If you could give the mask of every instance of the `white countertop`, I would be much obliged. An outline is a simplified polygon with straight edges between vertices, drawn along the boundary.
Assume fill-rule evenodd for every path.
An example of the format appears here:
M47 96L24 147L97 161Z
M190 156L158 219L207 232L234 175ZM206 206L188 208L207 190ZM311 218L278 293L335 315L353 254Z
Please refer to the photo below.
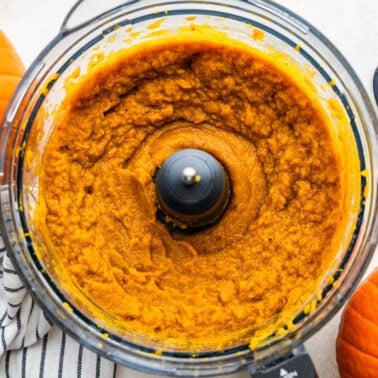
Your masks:
M372 100L373 99L372 84L373 73L378 65L378 0L299 0L280 0L279 3L289 8L304 18L326 35L343 54L358 74ZM22 59L27 67L42 49L57 33L64 16L75 1L71 0L0 0L0 29L4 31L15 45ZM335 340L337 333L340 316L340 312L311 338L305 344L313 360L320 378L334 378L338 377L335 355ZM130 377L139 378L152 376L145 374L125 369L118 369L117 377ZM375 253L367 273L378 265L378 253ZM241 372L231 376L235 378L249 377L246 373Z

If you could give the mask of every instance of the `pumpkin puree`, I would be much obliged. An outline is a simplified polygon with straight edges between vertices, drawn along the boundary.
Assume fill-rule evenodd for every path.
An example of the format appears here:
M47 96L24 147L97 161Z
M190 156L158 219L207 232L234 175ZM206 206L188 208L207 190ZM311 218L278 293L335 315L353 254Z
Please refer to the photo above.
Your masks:
M220 347L251 337L258 330L281 319L288 320L300 311L306 299L315 291L329 259L334 257L337 225L343 217L342 208L343 189L338 155L321 111L295 83L272 63L239 48L214 43L181 41L161 43L146 49L135 50L82 80L71 95L64 115L58 120L45 149L40 176L40 199L37 210L38 220L66 279L73 282L92 303L92 313L103 319L113 319L127 329L162 341L169 340L174 344L204 345L215 339ZM157 219L157 197L153 177L157 168L174 152L184 148L200 148L214 155L228 171L232 187L231 201L223 217L211 227L190 235L174 234Z

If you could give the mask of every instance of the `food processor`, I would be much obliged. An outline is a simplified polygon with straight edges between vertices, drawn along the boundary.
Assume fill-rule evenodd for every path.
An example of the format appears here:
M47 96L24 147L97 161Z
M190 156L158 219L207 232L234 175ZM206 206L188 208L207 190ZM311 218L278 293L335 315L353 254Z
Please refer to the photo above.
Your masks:
M146 372L178 376L218 376L247 368L252 377L277 376L315 376L316 372L302 344L336 313L354 289L368 264L377 243L377 226L375 216L377 212L377 137L378 123L370 101L354 71L328 40L304 20L272 2L256 0L194 1L156 1L135 0L123 3L110 10L99 9L102 5L89 1L79 1L68 14L57 37L44 49L26 73L8 109L1 132L1 150L0 171L2 175L1 206L1 225L4 241L14 264L32 295L55 322L87 347L114 361ZM92 318L83 305L65 291L54 271L54 262L42 257L45 243L34 222L34 210L38 195L38 165L57 116L57 106L64 100L67 89L74 86L86 72L121 49L126 49L147 41L155 41L168 33L176 33L192 24L205 26L210 34L212 29L226 33L230 39L243 42L267 54L274 54L285 62L294 75L303 75L311 84L314 92L331 119L342 117L348 120L345 127L335 122L335 130L330 130L344 143L345 159L356 159L355 169L351 170L347 179L351 187L350 220L345 231L345 240L339 247L335 260L322 280L318 291L306 301L290 323L250 343L238 343L228 348L190 351L172 347L167 348L155 341L108 327L97 319ZM186 170L185 179L191 185L195 179L194 171ZM162 198L162 206L170 200Z

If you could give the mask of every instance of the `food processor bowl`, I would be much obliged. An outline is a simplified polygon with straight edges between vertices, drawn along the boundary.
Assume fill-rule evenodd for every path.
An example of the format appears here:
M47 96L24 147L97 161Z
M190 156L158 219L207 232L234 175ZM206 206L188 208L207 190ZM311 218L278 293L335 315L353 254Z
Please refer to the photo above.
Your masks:
M127 2L88 20L81 19L99 6L90 1L78 2L66 18L58 35L40 54L26 73L9 107L1 129L1 146L0 171L2 176L1 199L1 229L9 255L30 292L54 321L83 344L98 353L114 361L143 371L178 376L216 376L236 371L247 366L251 375L270 374L284 364L307 374L313 368L302 347L302 343L330 319L340 308L357 284L369 262L377 243L376 215L377 211L377 120L368 96L350 65L326 38L304 20L273 2L256 0L190 1L176 1L164 0L157 2L141 0ZM106 322L93 318L85 305L64 290L64 284L56 273L53 261L46 258L46 244L35 223L34 211L39 189L38 166L58 113L58 106L64 99L68 88L73 86L93 67L109 58L118 51L190 29L194 25L200 25L208 33L224 33L230 40L250 46L266 55L273 54L285 64L292 75L301 76L313 89L314 98L318 99L335 126L330 132L342 147L346 166L351 170L344 175L351 192L348 205L350 217L334 261L319 283L319 290L306 301L293 319L282 327L252 340L250 344L243 341L222 350L213 345L201 350L188 350L159 342L128 331L107 327Z

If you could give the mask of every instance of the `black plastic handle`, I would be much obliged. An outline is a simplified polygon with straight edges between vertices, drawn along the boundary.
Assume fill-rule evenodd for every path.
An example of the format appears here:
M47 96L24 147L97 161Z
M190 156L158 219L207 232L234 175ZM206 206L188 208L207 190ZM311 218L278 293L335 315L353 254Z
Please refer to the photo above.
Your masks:
M376 103L378 106L378 67L377 67L374 74L373 83L373 90L375 98Z
M315 368L309 355L303 346L301 347L295 350L290 354L275 361L266 366L258 367L251 365L247 368L249 373L252 378L318 378Z

